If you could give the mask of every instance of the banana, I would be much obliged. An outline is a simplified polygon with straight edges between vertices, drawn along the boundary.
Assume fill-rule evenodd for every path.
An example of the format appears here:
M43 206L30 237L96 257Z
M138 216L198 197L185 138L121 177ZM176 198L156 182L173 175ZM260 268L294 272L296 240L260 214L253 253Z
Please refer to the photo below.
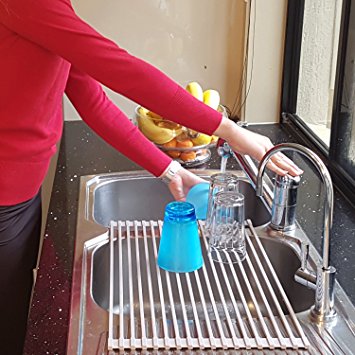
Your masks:
M220 96L218 91L211 89L209 89L203 92L203 102L207 105L216 110L217 110L220 103Z
M169 142L179 134L181 133L181 131L164 128L157 126L152 120L145 116L140 116L138 119L138 126L141 132L150 140L155 143L160 145Z
M212 135L211 139L211 143L216 143L218 141L219 137L214 135Z
M191 139L195 147L196 146L205 145L210 143L212 138L213 137L205 134L200 133L196 138L193 138Z
M203 90L199 83L195 82L191 82L186 86L186 90L192 95L196 98L201 101L203 101Z
M151 111L148 111L147 115L153 119L155 121L161 121L164 119L161 116Z
M148 115L149 111L149 110L141 106L138 108L138 113L141 115Z
M197 82L191 82L187 84L186 89L190 94L196 98L201 101L203 101L203 90L199 83ZM198 133L198 132L191 130L189 130L191 135L197 135Z

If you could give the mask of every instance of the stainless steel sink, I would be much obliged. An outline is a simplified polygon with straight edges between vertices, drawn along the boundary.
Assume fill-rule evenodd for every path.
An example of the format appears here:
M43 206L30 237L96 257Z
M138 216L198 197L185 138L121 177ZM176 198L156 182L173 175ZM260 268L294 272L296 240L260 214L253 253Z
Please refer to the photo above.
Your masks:
M109 231L108 227L111 220L162 220L165 204L173 199L165 185L145 172L132 172L82 177L79 203L72 290L70 329L68 343L68 354L107 354L107 337L109 318L110 264ZM241 179L240 190L245 195L246 207L246 218L250 219L254 225L264 248L272 264L303 329L309 338L311 346L305 353L322 354L333 353L350 354L355 345L355 311L341 287L336 283L335 307L339 315L337 322L330 328L315 326L309 321L308 312L314 301L314 292L294 281L294 276L300 265L301 243L310 241L299 226L293 234L287 236L269 229L267 224L270 218L269 210L255 194L253 189L246 180L242 172L235 172ZM311 245L309 262L312 269L320 257ZM117 315L120 295L116 286L113 290L113 307ZM284 313L288 315L288 308L284 305L282 294L276 294ZM206 178L217 171L194 171ZM251 301L247 298L247 302L252 316L257 317ZM123 310L128 309L124 306L129 303L128 294L123 293ZM246 269L247 277L253 285L255 277ZM138 245L139 252L143 255L144 251L143 238ZM128 271L123 270L123 283L126 284ZM267 310L261 307L262 316L267 318ZM155 294L154 307L159 307L159 301ZM213 270L207 268L207 274L214 278ZM192 305L186 303L185 308L190 311ZM113 268L117 269L117 254ZM207 309L211 308L214 304L206 303ZM133 298L134 305L138 304L138 299ZM242 285L243 291L248 295L247 289ZM113 249L115 255L118 251L117 246ZM153 263L146 267L154 268ZM174 298L177 290L173 288ZM123 240L123 249L127 241ZM269 353L266 349L262 353ZM127 257L124 253L123 260ZM275 352L270 350L270 355ZM254 350L247 352L252 354Z

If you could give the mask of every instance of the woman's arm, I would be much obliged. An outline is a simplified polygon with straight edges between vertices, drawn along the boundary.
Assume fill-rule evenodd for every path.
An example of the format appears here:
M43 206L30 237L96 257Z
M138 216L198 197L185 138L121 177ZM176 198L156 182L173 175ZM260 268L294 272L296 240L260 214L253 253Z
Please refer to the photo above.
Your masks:
M227 141L232 149L242 154L247 154L256 160L260 161L263 157L273 146L273 145L269 138L265 136L257 134L239 126L234 122L225 117L224 116L219 126L214 133L216 135ZM294 176L299 175L304 172L295 165L295 164L282 153L277 153L272 157L267 166L269 168L279 175L284 175L288 173Z
M171 162L171 158L158 149L155 145L148 140L119 108L107 97L100 84L89 76L72 66L69 75L65 92L69 99L84 121L100 136L108 143L130 159L156 176L160 176Z
M86 74L71 66L71 68L65 92L77 111L85 122L99 135L107 142L127 157L153 174L158 177L164 177L168 172L172 159L162 152L141 133L126 116L106 95L99 83ZM187 193L190 188L203 180L180 166L176 164L178 174L169 185L170 190L176 200L184 200Z

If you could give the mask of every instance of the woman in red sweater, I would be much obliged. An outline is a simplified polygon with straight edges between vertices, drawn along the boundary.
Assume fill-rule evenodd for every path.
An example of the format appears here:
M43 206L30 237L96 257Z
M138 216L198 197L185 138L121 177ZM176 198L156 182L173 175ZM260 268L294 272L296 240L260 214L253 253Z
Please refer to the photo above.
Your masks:
M125 115L106 96L102 88L102 84L168 119L210 135L214 134L227 140L233 149L242 153L246 153L259 160L272 146L269 139L240 128L217 112L197 100L160 71L147 63L131 55L111 41L101 35L76 15L69 0L0 0L0 259L0 354L20 354L22 350L30 292L32 283L32 270L35 266L38 248L40 217L40 200L39 191L62 130L62 96L66 94L84 121L107 142L157 177L170 177L169 187L176 199L183 199L190 187L201 181L197 176L175 164L143 136ZM289 160L280 154L275 156L269 167L279 174L290 173L297 176L301 171Z

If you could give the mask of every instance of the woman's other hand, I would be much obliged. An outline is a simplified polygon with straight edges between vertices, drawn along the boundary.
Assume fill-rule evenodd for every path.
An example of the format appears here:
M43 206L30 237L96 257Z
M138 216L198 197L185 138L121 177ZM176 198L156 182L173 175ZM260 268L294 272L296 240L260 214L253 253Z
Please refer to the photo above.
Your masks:
M189 190L195 185L202 182L206 182L207 181L199 177L190 171L183 168L181 168L174 176L170 182L168 186L170 191L174 197L178 201L186 201L186 196Z

